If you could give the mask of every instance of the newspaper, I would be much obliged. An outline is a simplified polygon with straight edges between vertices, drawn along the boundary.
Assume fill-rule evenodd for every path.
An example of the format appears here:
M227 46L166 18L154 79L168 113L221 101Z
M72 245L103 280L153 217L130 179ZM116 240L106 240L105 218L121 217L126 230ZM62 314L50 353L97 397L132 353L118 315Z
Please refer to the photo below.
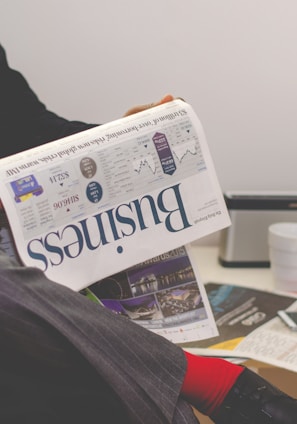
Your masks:
M78 291L97 281L204 236L228 226L230 222L201 123L189 104L177 100L151 109L0 160L0 196L10 223L20 258L25 265L38 267L52 280Z
M230 220L218 182L201 123L190 106L183 101L175 101L152 109L0 160L0 195L5 211L1 212L0 247L22 264L39 268L52 280L76 290L97 302L176 343L189 342L216 336L218 332L204 287L192 259L188 243L230 225Z
M283 309L297 312L297 300L296 296L278 294L234 285L214 283L206 283L205 287L219 332L219 335L209 339L181 345L192 353L203 355L236 358L245 358L252 359L297 372L297 333L288 328L277 315L277 311Z

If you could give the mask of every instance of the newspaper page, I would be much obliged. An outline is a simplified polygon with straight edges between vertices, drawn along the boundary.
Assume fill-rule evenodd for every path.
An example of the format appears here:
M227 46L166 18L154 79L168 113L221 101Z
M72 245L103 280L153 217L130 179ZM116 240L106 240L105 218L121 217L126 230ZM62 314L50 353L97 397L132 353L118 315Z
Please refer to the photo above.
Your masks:
M81 293L98 303L102 304L117 314L121 315L175 343L182 343L206 339L219 335L207 296L194 261L192 262L190 246L183 246L148 260L97 282L82 290Z
M230 225L230 221L201 123L190 105L180 99L139 113L0 160L0 197L6 211L21 261L26 265L38 267L52 280L78 291L97 281Z
M271 364L288 370L297 372L297 333L288 328L277 315L277 310L284 310L297 311L297 301L296 296L286 295L226 284L206 283L205 287L219 332L219 336L183 345L185 349L197 354L225 357L238 357L252 359Z
M191 245L180 247L171 251L150 259L142 263L98 281L81 290L80 293L99 305L109 308L115 313L121 315L177 344L206 339L218 335L218 331L206 292L201 280L196 263L192 258ZM0 209L0 248L21 265L21 263L5 212Z

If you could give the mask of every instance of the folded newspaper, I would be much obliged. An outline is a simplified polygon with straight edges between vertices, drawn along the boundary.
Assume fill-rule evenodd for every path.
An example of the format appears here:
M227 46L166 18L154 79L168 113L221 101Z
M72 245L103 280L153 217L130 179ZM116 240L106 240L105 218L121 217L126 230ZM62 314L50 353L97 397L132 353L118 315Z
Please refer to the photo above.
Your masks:
M8 219L20 260L23 264L40 268L50 279L78 291L85 291L90 296L96 297L89 287L114 275L179 248L193 241L230 225L230 221L201 123L189 104L177 100L140 113L76 134L0 160L0 196ZM201 339L215 334L216 328L203 287L194 293L190 284L200 279L186 270L188 266L193 266L185 247L180 260L181 267L171 264L176 277L166 279L163 272L150 269L148 274L143 271L126 273L126 282L121 289L126 295L116 295L126 300L124 313L131 318L142 320L143 324L165 333L172 323L188 323L194 319L200 321ZM191 327L191 338L181 336L185 329L175 325L175 330L180 334L174 340L187 340L194 338ZM203 329L205 317L209 320L207 326L212 329L207 335ZM122 313L123 304L114 306L115 310ZM202 316L193 311L204 306ZM186 305L184 311L178 309L182 303ZM186 256L189 264L182 263ZM153 294L145 299L139 298Z

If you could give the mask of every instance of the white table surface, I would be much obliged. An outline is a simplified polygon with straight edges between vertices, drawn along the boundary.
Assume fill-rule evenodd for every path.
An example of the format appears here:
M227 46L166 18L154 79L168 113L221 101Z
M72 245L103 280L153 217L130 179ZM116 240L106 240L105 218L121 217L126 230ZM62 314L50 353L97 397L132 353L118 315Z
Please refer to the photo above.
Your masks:
M198 244L192 243L192 249L193 255L201 278L203 283L212 282L223 283L227 283L265 290L272 291L274 290L274 280L271 268L239 268L223 267L219 262L219 248L215 246L199 246Z

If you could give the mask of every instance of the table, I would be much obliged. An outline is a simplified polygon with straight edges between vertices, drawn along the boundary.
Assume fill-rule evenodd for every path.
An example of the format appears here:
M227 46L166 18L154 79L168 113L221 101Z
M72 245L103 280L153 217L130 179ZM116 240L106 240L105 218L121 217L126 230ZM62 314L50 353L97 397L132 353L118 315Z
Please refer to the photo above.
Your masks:
M193 256L198 267L199 273L203 283L211 282L226 283L234 284L263 290L274 291L274 280L271 268L234 268L221 266L218 259L219 257L219 248L215 246L201 246L197 243L192 243Z

